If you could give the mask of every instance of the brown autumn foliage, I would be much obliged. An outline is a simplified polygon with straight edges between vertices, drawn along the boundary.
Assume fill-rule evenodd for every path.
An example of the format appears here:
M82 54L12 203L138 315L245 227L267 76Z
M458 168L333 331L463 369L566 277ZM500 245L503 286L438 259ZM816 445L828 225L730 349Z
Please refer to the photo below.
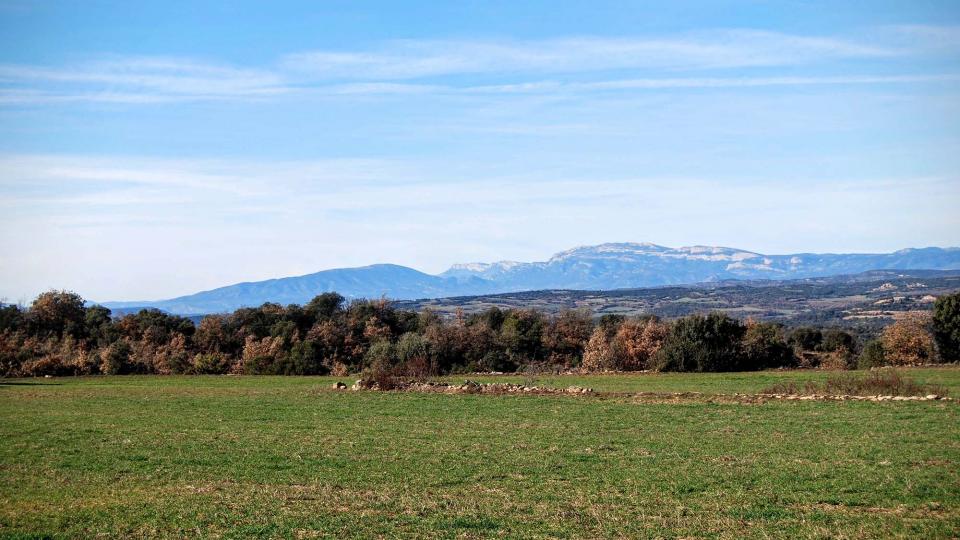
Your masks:
M64 291L51 291L40 294L30 306L30 316L37 324L39 330L44 333L61 335L65 333L76 334L79 326L84 318L85 311L83 299L77 294Z
M86 375L99 373L99 363L97 358L70 336L59 340L52 338L44 340L29 340L26 345L33 348L35 358L26 362L22 367L22 373L27 376L34 376L47 374L66 375Z
M611 344L614 369L629 371L647 369L651 360L661 347L669 332L669 326L654 318L647 318L646 320L630 321L625 321L614 336Z
M150 309L113 318L105 307L87 307L78 295L58 290L41 295L30 307L0 304L0 376L21 376L148 373L163 374L198 373L301 374L306 375L359 373L380 357L379 368L388 375L407 377L471 371L525 371L533 366L548 372L580 365L587 371L659 369L718 371L774 368L798 365L791 345L812 342L801 348L813 366L842 367L858 347L856 337L839 330L795 329L787 342L785 329L773 323L749 321L745 324L716 317L686 317L667 324L654 318L630 319L608 314L595 321L587 311L568 311L552 317L532 309L490 309L466 316L461 311L452 321L430 312L418 313L399 309L386 300L349 302L335 293L323 293L305 306L268 304L195 320ZM890 364L930 363L936 356L927 318L909 318L897 322L885 331L881 345ZM705 324L715 319L723 324Z
M584 353L582 366L584 370L591 371L616 370L628 371L648 369L650 361L657 353L669 333L669 326L655 318L646 318L639 320L626 320L616 329L597 327L591 335Z
M819 357L820 363L818 367L829 370L844 370L852 368L852 356L847 350L838 350L835 351L820 353Z
M931 331L931 319L929 314L911 313L885 328L881 339L883 347L885 360L888 364L896 366L917 365L933 362L936 357L934 341Z
M348 366L344 362L335 361L330 368L330 375L334 376L341 377L349 375L350 371Z
M543 345L549 352L548 362L552 364L558 364L566 366L572 366L582 357L585 345L590 337L593 324L589 312L567 310L550 320L543 331L542 340Z
M203 318L198 326L193 338L198 347L205 351L214 352L221 352L227 344L230 338L227 330L225 317L218 315L212 315Z
M612 348L611 343L613 335L605 328L598 326L592 332L585 349L581 366L583 370L590 372L598 372L612 369Z
M243 371L251 373L260 373L264 371L264 367L277 362L284 353L284 341L282 337L266 337L258 340L252 336L248 336L245 341L244 347L242 352L241 363Z
M375 317L366 320L362 336L369 341L374 342L383 339L389 339L391 336L391 330L387 325L383 324Z
M347 374L343 372L346 365L350 360L351 350L347 345L345 328L330 319L315 323L309 330L305 339L314 342L320 351L324 364L330 369L332 374L342 376Z

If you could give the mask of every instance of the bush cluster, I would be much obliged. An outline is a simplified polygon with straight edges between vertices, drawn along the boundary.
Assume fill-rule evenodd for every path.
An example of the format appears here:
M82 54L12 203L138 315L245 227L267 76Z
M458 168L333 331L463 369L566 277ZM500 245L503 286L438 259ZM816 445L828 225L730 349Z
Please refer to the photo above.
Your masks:
M686 316L667 323L655 317L629 318L607 315L595 321L586 311L567 311L552 317L534 310L492 309L447 321L430 311L416 312L396 309L386 300L356 300L348 303L338 293L323 293L305 305L265 304L256 308L242 308L230 314L206 316L198 322L152 309L115 318L103 306L86 306L82 298L71 292L52 291L42 294L28 308L12 305L0 306L0 376L18 376L151 373L160 374L219 374L228 373L296 375L366 373L384 377L418 377L456 372L582 369L586 370L743 371L782 367L820 366L838 368L902 365L955 360L960 338L960 294L938 299L933 313L903 318L884 330L882 337L860 349L855 337L839 329L800 328L789 331L780 324L751 321L742 322L719 313Z
M767 394L818 395L843 395L866 396L888 395L893 396L925 396L929 395L946 396L949 390L941 385L920 383L890 368L881 370L871 371L862 376L847 374L834 374L821 381L787 381L774 384L761 392Z

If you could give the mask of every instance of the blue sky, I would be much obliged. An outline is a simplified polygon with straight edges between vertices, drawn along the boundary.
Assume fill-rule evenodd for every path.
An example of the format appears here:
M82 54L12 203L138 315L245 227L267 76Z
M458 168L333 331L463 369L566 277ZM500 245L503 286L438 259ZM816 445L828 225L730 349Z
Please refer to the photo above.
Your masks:
M46 288L69 288L95 300L164 298L241 281L301 274L327 268L392 262L435 273L458 261L542 260L573 245L646 240L665 245L727 245L766 253L889 251L910 246L960 246L960 3L950 2L562 2L46 2L0 0L0 250L0 297L23 302Z

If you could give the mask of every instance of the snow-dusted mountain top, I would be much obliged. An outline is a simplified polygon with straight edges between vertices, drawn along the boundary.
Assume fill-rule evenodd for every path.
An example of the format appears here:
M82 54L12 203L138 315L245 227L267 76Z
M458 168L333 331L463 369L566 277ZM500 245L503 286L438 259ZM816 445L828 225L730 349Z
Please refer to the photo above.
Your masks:
M546 261L525 263L513 261L459 263L452 265L450 269L442 274L448 276L470 274L481 274L500 273L526 267L540 267L572 260L585 261L598 259L627 261L633 261L645 257L656 257L668 259L678 259L712 261L728 261L734 263L751 259L764 258L761 254L733 248L713 246L688 246L677 248L672 248L646 242L638 243L625 242L627 243L608 243L590 246L579 246L555 254Z
M450 270L460 270L472 272L481 272L496 269L508 270L517 266L528 264L516 261L497 261L499 262L487 263L480 262L466 263L458 263L451 266Z
M507 290L562 288L603 289L689 283L727 279L749 279L766 278L785 279L855 273L876 269L960 269L960 248L912 248L886 254L808 254L767 255L737 248L698 245L673 248L651 243L608 243L593 246L581 246L560 252L542 262L519 263L515 262L457 264L440 276L459 279L470 277L493 281Z
M550 258L548 262L552 262L572 258L619 258L625 260L629 260L638 256L647 256L668 257L685 259L738 261L763 256L759 254L733 248L712 246L689 246L677 248L672 248L650 243L608 243L592 246L580 246L556 254Z
M304 303L322 292L336 291L348 297L415 299L548 289L602 290L699 283L730 279L790 279L852 274L873 270L960 270L960 248L911 248L884 254L802 254L767 255L730 247L696 246L672 248L650 243L608 243L591 246L582 246L563 251L542 262L499 261L456 264L440 275L431 275L403 266L380 264L365 267L326 270L307 275L232 285L179 298L150 302L131 302L109 303L113 307L150 306L185 314L222 312L266 302Z

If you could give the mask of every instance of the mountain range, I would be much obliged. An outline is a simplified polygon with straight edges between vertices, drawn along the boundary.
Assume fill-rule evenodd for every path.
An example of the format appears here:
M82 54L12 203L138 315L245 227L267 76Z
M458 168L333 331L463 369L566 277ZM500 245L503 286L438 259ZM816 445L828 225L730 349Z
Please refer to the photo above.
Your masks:
M782 255L767 255L734 248L706 246L671 248L649 243L609 243L593 246L582 246L558 253L545 262L507 262L456 264L442 274L432 275L399 265L379 264L363 267L325 270L307 275L236 284L171 299L151 301L105 302L104 306L121 311L152 306L173 313L188 315L228 312L241 307L256 306L266 302L303 304L322 292L335 291L349 298L374 298L385 296L392 299L405 300L550 289L603 290L700 283L734 279L794 279L849 274L882 269L912 269L951 270L960 269L960 248L911 248L883 254L823 254L805 253Z

